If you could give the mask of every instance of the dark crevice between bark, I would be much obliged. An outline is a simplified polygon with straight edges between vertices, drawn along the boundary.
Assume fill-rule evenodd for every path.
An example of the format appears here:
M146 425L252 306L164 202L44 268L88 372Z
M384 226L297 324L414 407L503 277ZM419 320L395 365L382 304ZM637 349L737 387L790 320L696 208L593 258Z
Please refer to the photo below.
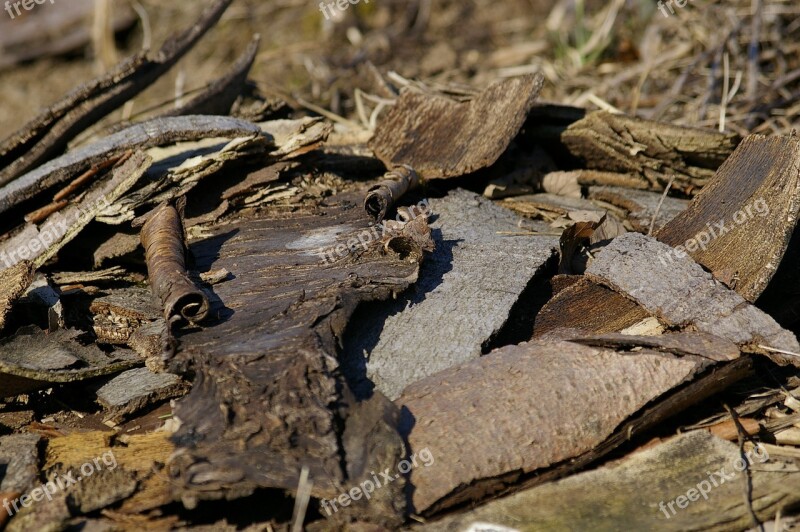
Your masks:
M494 334L482 344L481 351L483 356L494 350L509 345L515 345L532 339L536 317L541 309L553 296L550 280L557 273L558 263L558 255L554 254L530 281L510 310L508 319L501 329Z

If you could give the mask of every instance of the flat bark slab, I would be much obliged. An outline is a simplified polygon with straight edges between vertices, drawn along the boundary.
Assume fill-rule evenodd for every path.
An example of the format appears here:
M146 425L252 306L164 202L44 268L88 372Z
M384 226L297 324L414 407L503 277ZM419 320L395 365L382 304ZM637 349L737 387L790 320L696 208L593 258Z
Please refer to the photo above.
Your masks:
M476 194L458 188L443 199L431 199L429 205L435 220L431 226L436 242L436 250L422 266L419 279L411 291L395 302L367 308L358 313L346 338L342 358L344 370L357 395L368 396L373 386L392 399L397 398L407 385L447 368L480 357L484 346L507 322L512 308L531 281L555 255L558 245L557 236L505 236L497 233L518 231L518 217L509 211Z
M39 465L39 444L41 437L35 434L14 434L0 437L0 473L0 492L23 494L38 481Z
M696 330L722 337L756 352L763 352L758 346L764 342L771 348L798 353L800 346L794 334L782 328L768 315L746 301L742 296L723 285L688 256L675 257L675 249L650 237L637 233L628 233L615 239L598 253L585 272L589 278L630 298L670 327L686 328L690 326ZM800 366L800 357L768 354L775 361L784 365L789 363ZM663 261L665 256L670 258L668 262Z
M637 175L649 190L663 190L671 178L675 178L673 188L689 194L701 187L714 175L714 171L726 160L736 147L740 139L738 135L721 133L711 130L686 127L614 114L604 111L597 111L570 125L561 135L561 140L570 153L583 161L587 168L608 172Z
M749 495L753 510L761 522L767 522L800 501L800 471L794 463L771 457L765 448L747 449L745 455L749 472L742 471L745 463L736 444L712 436L705 430L679 435L655 447L634 454L618 462L555 482L523 491L458 515L454 515L418 528L426 531L505 530L499 527L523 531L546 530L748 530L753 526L745 497L748 475L753 485Z
M175 364L190 363L198 374L191 393L177 404L176 414L183 424L173 439L182 448L172 465L174 491L188 506L200 499L243 496L260 486L296 490L302 466L308 466L314 495L330 499L342 492L346 474L350 483L371 471L391 467L404 456L402 441L393 426L398 413L387 399L378 396L356 407L339 373L335 356L337 340L359 302L390 298L416 281L422 254L419 242L430 241L426 220L417 217L391 238L377 237L366 213L349 200L340 199L318 210L232 222L216 226L212 235L190 243L200 273L223 268L232 273L232 279L213 286L212 322L205 328L182 335ZM405 502L399 480L374 496L364 511L395 522ZM341 250L328 256L330 248Z
M430 514L449 506L484 497L527 474L570 460L596 448L627 419L643 407L714 363L710 359L690 355L678 357L646 349L632 353L619 353L613 350L560 341L543 340L502 348L476 360L445 370L408 387L396 402L405 412L403 429L412 451L428 447L437 460L432 467L412 469L410 479L413 484L412 500L416 513Z
M97 390L97 398L106 410L105 419L118 422L125 417L158 402L182 395L188 388L179 376L169 373L155 373L147 368L135 368L121 373L110 380Z
M141 359L135 354L126 350L118 350L110 354L106 354L93 344L83 345L75 339L82 333L75 330L61 330L47 334L35 327L24 327L11 337L0 340L0 396L8 397L50 386L55 383L68 383L120 372L141 363Z
M404 91L380 122L370 145L376 155L389 168L400 165L411 165L423 179L454 177L474 172L491 165L499 158L522 127L541 89L544 80L540 73L507 79L491 85L469 102L457 102L443 96Z

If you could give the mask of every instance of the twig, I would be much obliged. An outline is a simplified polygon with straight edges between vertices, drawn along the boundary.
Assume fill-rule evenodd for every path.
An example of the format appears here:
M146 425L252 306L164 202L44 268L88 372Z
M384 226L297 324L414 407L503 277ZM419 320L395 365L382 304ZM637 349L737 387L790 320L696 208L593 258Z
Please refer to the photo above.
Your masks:
M652 218L649 226L648 235L652 235L657 217L664 202L673 183L675 179L675 175L673 174L670 179L660 199Z

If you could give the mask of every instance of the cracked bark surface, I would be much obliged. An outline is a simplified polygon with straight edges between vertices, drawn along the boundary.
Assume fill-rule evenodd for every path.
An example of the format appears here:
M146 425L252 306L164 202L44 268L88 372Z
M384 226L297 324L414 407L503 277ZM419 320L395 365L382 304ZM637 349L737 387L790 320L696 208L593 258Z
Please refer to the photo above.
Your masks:
M345 386L335 356L338 339L355 307L362 301L390 298L416 280L423 254L418 243L430 238L424 218L418 218L393 237L405 240L404 255L397 254L381 240L374 240L361 247L356 236L369 228L369 218L356 203L340 198L315 211L238 221L216 227L212 236L189 243L199 271L226 268L234 278L214 286L210 315L216 324L182 335L175 363L191 365L197 375L191 393L177 404L176 414L183 424L173 438L179 448L170 465L176 493L191 508L199 499L241 497L260 487L296 489L302 466L309 467L315 497L333 498L368 472L391 467L404 456L404 447L394 425L398 412L382 395L357 405ZM403 484L400 480L379 492L362 510L384 524L396 523L404 507ZM325 262L321 250L342 244L353 251L333 262Z

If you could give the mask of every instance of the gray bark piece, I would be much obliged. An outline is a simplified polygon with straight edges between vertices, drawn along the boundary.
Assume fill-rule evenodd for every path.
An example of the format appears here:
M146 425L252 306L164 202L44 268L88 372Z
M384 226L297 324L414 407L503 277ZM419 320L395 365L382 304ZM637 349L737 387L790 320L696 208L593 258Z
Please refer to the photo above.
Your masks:
M562 530L647 530L672 531L697 530L751 530L752 522L745 499L746 474L740 471L743 466L737 444L714 437L703 430L680 435L660 445L634 454L617 463L524 491L458 515L450 516L422 527L422 531L502 530L506 527L521 531ZM795 465L770 456L764 447L746 452L752 485L752 508L761 521L771 519L782 509L796 504L800 498L800 473ZM717 473L721 471L728 477L723 483ZM680 507L675 501L681 496Z
M176 375L169 373L154 373L147 368L136 368L124 372L116 376L100 388L97 392L97 396L101 404L111 413L107 418L121 419L125 415L133 413L142 409L153 403L179 395L185 391L186 387L181 379Z
M677 327L692 326L698 330L728 339L739 345L766 343L772 348L796 352L800 351L800 345L792 333L782 328L768 315L750 304L739 294L727 288L686 255L680 256L675 249L651 237L636 233L629 233L619 237L599 252L585 272L593 280L627 296L670 326ZM771 356L777 362L783 364L791 363L797 365L800 359Z
M500 235L497 231L518 231L516 215L478 195L458 189L442 199L432 199L429 206L433 214L432 234L436 240L436 250L422 266L418 284L395 303L366 311L354 322L358 328L344 344L343 368L358 396L368 395L372 384L364 379L364 352L368 355L366 375L378 389L392 399L397 398L407 385L449 367L479 357L483 346L506 322L512 307L531 280L554 254L558 244L557 238L550 236L521 237Z
M0 437L0 471L2 475L0 479L0 492L8 493L12 492L23 493L27 491L37 479L39 470L38 445L41 436L33 434L14 434Z

